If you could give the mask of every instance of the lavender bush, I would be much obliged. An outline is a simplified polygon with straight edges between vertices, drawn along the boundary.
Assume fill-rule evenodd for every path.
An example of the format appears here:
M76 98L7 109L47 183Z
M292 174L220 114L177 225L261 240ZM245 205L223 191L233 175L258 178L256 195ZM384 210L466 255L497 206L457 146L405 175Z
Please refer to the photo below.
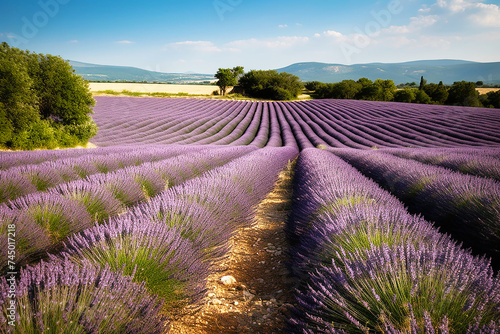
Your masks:
M288 231L292 241L290 266L302 282L297 292L297 305L288 330L295 333L356 333L379 332L397 333L416 332L473 332L479 328L486 333L494 333L500 326L500 281L495 277L488 260L475 257L461 248L447 236L439 233L432 224L417 216L412 216L388 193L383 191L342 160L326 151L311 149L302 152L297 163L293 208Z
M458 150L452 148L445 149L441 148L435 149L391 149L386 151L390 153L402 158L413 159L421 162L448 168L462 173L490 178L500 181L500 149L496 148L485 148L481 149L475 148L470 148Z
M160 296L169 304L186 300L193 302L195 298L199 296L204 287L203 280L208 274L208 264L202 261L203 255L186 239L181 237L180 231L167 225L152 221L146 218L131 219L123 218L117 218L103 225L97 226L74 235L65 242L65 248L56 256L69 258L82 266L86 261L114 271L122 271L126 275L132 275L135 271L134 282L144 282L147 289L152 293Z
M116 333L162 333L166 330L167 320L161 313L162 301L148 292L143 284L132 283L133 276L126 276L93 266L85 265L81 267L67 260L46 263L42 262L36 266L21 270L19 279L16 283L15 300L15 312L9 312L11 298L10 293L10 284L5 276L0 278L0 332L5 333Z
M372 178L407 204L412 212L421 213L426 219L434 221L446 232L450 233L468 247L472 247L480 255L485 253L492 257L494 268L498 268L500 257L500 183L490 179L453 172L448 169L436 166L428 165L412 160L399 158L387 153L380 152L358 151L345 149L333 151L338 155L358 168L366 175Z

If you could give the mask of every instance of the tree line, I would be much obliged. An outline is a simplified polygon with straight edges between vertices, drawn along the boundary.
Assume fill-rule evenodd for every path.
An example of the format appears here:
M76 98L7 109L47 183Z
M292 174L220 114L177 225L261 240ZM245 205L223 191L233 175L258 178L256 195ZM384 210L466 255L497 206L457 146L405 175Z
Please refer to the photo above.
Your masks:
M249 97L262 99L279 100L291 100L296 99L303 90L304 86L299 77L289 73L283 72L278 72L275 70L254 70L244 73L244 67L238 66L231 69L227 68L219 68L215 76L218 80L216 84L220 87L219 95L226 95L228 87L233 87L232 92L239 93Z
M351 80L346 80L336 83L324 83L317 81L312 81L305 83L305 88L312 92L312 97L322 99L349 99L379 101L389 101L413 103L450 105L463 106L500 108L500 91L492 92L485 94L479 94L475 87L481 83L478 83L464 81L456 82L452 85L444 85L442 81L438 83L428 83L422 76L419 87L414 83L408 83L402 86L402 89L398 89L392 80L386 80L378 79L374 81L365 78L361 78L357 81Z
M75 73L69 62L57 56L37 54L11 47L4 41L0 46L0 147L5 148L29 150L39 148L50 149L58 147L73 147L79 145L86 145L89 139L97 133L97 127L90 115L95 102L88 87L88 83Z

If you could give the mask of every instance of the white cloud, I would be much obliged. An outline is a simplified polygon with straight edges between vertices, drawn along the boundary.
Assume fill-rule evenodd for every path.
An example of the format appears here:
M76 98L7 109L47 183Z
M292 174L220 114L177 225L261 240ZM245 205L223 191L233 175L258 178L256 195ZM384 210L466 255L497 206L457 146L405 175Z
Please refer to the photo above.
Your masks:
M289 26L286 24L281 24L277 27L282 28L286 28Z
M74 44L79 43L79 41L77 40L71 40L67 43Z
M349 38L341 33L333 30L328 30L323 32L323 36L324 36L329 39L333 39L335 42L339 42L338 43L347 41Z
M282 49L289 48L307 43L310 39L308 37L294 36L279 36L275 38L261 39L252 38L245 40L239 40L230 42L225 45L225 49L226 48L234 50L249 49L259 48L276 49Z
M500 27L500 6L493 4L487 4L483 1L475 0L437 0L432 9L440 14L442 19L446 19L453 22L469 23L479 27Z
M129 44L133 44L134 42L127 40L123 40L121 41L117 41L114 43L119 44L125 44L125 45Z
M439 17L436 15L420 15L417 17L411 17L409 25L395 26L390 26L381 30L382 33L395 34L407 34L418 33L423 29L431 26L435 24L439 21Z
M500 27L500 7L496 5L492 4L486 4L480 3L475 5L474 12L469 16L470 20L480 26L487 27Z
M209 41L183 41L181 42L170 43L165 46L168 49L172 49L182 51L188 50L192 51L203 52L221 52L223 51L213 43Z

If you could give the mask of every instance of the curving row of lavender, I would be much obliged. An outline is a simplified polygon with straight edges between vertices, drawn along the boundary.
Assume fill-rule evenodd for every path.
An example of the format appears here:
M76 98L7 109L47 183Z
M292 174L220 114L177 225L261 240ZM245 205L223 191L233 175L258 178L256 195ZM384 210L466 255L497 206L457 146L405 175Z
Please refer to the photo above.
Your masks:
M97 103L94 109L94 118L99 127L99 132L91 141L98 146L105 146L129 144L197 144L273 146L294 146L301 149L323 145L340 148L347 147L364 149L374 147L431 147L490 146L500 144L500 111L492 109L443 106L344 100L320 100L292 102L263 102L177 99L108 97L96 97Z
M55 155L50 151L38 151L43 153L37 157L27 154L31 160L23 159L27 164L13 166L0 171L0 203L13 199L17 197L38 191L43 191L62 183L81 179L95 174L106 173L124 168L165 159L186 153L186 148L181 146L176 147L142 146L132 146L128 147L115 147L115 151L108 148L94 151L90 154L81 152L78 157L60 158L60 155ZM203 147L191 147L190 152L202 151Z
M427 148L410 150L397 148L389 149L384 149L384 151L400 157L419 161L423 163L445 167L455 171L467 174L490 178L500 181L500 147L491 147L486 148Z
M311 149L302 151L296 166L293 209L288 226L288 234L292 242L290 267L302 282L297 292L297 304L287 332L294 333L369 333L374 332L399 333L497 333L500 328L500 281L494 277L492 268L485 259L472 256L470 252L462 249L447 236L442 234L423 218L410 215L399 201L334 154L323 150Z
M17 259L19 264L36 259L42 254L58 247L67 236L80 231L126 211L129 207L145 201L158 194L166 188L180 183L199 174L254 150L250 147L236 147L232 148L214 147L191 152L191 148L183 147L184 154L167 159L159 160L171 153L169 148L157 151L156 162L150 162L150 152L144 151L145 162L137 166L125 167L112 172L89 175L83 179L60 183L50 188L25 195L26 191L22 189L16 199L0 204L1 232L5 231L8 225L16 225ZM8 263L7 252L0 252L0 269ZM0 237L0 244L7 249L8 239L4 232Z
M185 157L181 164L165 163L166 159L153 164L158 172L167 175L183 172L178 181L184 180L188 174L197 175L205 169L210 171L183 183L175 182L173 186L131 207L122 215L104 219L102 224L87 228L66 238L63 248L51 255L51 260L22 270L16 292L15 327L7 325L7 321L1 321L0 332L22 333L44 331L80 333L109 331L124 333L159 333L167 331L168 310L179 305L193 305L203 293L210 260L225 254L228 239L238 226L249 223L255 206L263 199L276 180L279 171L299 153L294 148L270 148L258 150L252 146L213 148L191 154L191 160L187 159L189 152L179 158ZM0 319L9 320L8 299L10 283L5 275L0 282ZM99 184L104 178L117 187L134 182L114 183L117 173L90 176L85 182ZM235 158L235 160L215 169L210 168ZM71 188L72 182L55 188ZM15 202L8 202L13 207Z
M406 204L411 212L421 214L427 219L435 222L444 232L449 233L467 247L472 247L477 254L486 254L492 258L493 266L497 271L500 267L500 183L492 179L458 173L442 167L424 164L418 161L401 158L385 152L374 152L346 149L332 149L333 152L357 168L365 175L371 178Z

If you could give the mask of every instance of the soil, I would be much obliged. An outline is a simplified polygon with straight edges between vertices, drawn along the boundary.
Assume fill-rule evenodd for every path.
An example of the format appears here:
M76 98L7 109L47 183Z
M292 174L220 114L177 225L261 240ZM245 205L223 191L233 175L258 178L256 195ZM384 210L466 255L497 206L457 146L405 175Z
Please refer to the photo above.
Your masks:
M256 215L252 226L239 229L230 241L231 247L228 257L213 263L213 274L207 278L207 294L200 308L194 313L185 315L172 321L169 333L179 334L248 333L285 333L285 321L294 302L293 293L296 282L290 275L286 267L288 245L284 231L286 217L290 209L292 172L288 169L281 173L274 189L256 209Z

